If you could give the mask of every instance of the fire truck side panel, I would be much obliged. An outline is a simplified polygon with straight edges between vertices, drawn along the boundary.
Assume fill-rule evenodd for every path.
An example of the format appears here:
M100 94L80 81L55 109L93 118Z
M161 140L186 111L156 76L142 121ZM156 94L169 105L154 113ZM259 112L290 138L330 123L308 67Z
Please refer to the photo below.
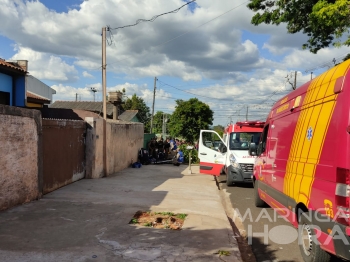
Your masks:
M297 209L308 211L312 216L312 223L318 227L318 239L323 249L346 259L350 259L349 247L344 244L344 240L350 242L350 233L349 222L337 218L339 206L349 214L349 192L345 190L350 183L349 171L350 167L350 144L349 131L350 117L349 113L350 105L350 62L349 60L324 73L316 78L300 87L276 103L272 109L266 122L268 130L266 151L257 158L254 169L254 178L259 181L259 194L261 199L274 208L281 208L280 204L287 210L293 210L297 217ZM338 228L344 239L332 237L332 231ZM297 224L292 217L287 216L291 223L296 226Z

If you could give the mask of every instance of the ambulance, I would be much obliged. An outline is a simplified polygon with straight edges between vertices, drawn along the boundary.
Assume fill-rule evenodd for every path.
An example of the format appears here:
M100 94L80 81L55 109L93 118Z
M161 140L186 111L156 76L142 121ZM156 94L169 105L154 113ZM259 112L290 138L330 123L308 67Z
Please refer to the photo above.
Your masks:
M255 143L258 144L264 126L264 122L258 121L246 121L244 122L237 122L226 127L222 138L214 130L201 130L200 134L198 156L200 160L200 172L204 174L209 174L218 176L222 173L226 173L226 183L229 187L235 183L252 183L252 178L255 156L248 155L248 150L251 143ZM219 142L221 144L217 147L210 146Z
M249 151L252 156L257 156L255 160L253 181L254 185L254 202L257 207L261 207L267 204L274 209L294 226L298 233L298 242L303 259L309 262L322 262L329 261L333 255L350 260L350 116L350 60L347 60L298 88L275 103L269 114L258 146L251 145Z

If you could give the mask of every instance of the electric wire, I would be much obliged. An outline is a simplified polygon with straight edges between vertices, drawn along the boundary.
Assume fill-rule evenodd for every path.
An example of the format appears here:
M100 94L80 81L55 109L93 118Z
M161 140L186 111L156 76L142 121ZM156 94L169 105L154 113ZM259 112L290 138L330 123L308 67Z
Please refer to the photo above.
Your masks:
M189 2L172 11L153 16L151 19L138 19L135 24L134 24L123 26L118 27L114 28L107 27L108 30L115 30L124 28L131 27L135 26L142 22L152 22L158 18L159 17L167 14L176 13L185 6L190 4L191 3L196 1L197 0L193 0Z

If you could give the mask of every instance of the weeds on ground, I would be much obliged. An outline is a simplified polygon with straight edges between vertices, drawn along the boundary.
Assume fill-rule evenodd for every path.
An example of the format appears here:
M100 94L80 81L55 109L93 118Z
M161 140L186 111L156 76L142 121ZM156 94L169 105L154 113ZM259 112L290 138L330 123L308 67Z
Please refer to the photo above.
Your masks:
M187 217L187 214L181 213L183 214L177 214L177 216L176 217L183 220Z

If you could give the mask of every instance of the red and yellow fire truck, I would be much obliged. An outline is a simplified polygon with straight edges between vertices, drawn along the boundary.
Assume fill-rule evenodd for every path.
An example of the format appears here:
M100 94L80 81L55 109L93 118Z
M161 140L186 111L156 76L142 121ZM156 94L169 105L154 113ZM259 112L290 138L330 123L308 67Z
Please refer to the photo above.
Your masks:
M262 206L266 203L286 218L298 229L300 250L305 261L321 262L329 261L332 254L350 260L350 122L350 60L347 60L298 88L275 103L266 121L261 139L257 148L251 147L250 151L251 155L257 155L254 168L254 200L256 206Z

